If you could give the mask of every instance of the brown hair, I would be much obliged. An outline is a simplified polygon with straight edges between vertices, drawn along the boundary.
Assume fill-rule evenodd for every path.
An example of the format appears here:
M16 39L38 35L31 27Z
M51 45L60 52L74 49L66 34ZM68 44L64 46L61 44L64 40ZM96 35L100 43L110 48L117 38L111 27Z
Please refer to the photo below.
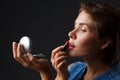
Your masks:
M114 60L115 58L116 60L116 56L115 52L117 48L116 46L118 46L115 44L119 44L117 42L118 38L117 40L119 30L120 22L119 23L120 19L120 11L115 7L114 7L110 4L103 2L98 2L94 3L88 2L84 2L86 3L81 3L81 7L79 13L84 10L85 11L90 15L93 20L95 24L94 26L97 27L99 38L100 36L100 39L108 38L111 39L112 42L111 43L104 51L105 51L105 61L109 62Z

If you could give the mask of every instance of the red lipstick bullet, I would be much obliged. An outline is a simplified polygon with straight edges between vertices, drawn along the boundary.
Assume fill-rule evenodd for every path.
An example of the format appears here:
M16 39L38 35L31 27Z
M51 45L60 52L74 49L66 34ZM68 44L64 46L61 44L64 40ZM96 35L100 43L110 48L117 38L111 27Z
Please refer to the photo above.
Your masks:
M69 40L67 40L64 45L64 48L61 50L64 51L68 48L69 44Z

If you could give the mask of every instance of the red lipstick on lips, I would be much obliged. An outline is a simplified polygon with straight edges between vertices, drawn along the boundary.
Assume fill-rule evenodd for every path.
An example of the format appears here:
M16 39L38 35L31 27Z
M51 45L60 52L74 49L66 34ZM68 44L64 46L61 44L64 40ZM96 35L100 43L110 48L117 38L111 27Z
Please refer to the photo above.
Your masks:
M66 51L64 50L68 49L69 45L69 40L67 40L64 45L64 49L63 47L62 51Z
M69 50L73 50L74 47L75 49L75 46L69 43L69 47L68 48Z

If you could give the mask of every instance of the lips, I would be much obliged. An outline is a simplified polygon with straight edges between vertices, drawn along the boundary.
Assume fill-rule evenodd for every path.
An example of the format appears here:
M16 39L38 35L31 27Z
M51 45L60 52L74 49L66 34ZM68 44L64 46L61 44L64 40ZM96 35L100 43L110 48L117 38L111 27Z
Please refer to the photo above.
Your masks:
M69 43L69 47L67 48L70 50L72 50L76 47L75 46Z

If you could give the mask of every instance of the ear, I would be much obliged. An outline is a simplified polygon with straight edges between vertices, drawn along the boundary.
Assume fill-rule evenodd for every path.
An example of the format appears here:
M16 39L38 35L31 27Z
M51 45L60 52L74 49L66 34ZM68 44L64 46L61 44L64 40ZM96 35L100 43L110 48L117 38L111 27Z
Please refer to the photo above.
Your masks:
M111 44L111 39L107 38L105 40L104 38L101 42L102 44L101 45L101 49L104 49Z

